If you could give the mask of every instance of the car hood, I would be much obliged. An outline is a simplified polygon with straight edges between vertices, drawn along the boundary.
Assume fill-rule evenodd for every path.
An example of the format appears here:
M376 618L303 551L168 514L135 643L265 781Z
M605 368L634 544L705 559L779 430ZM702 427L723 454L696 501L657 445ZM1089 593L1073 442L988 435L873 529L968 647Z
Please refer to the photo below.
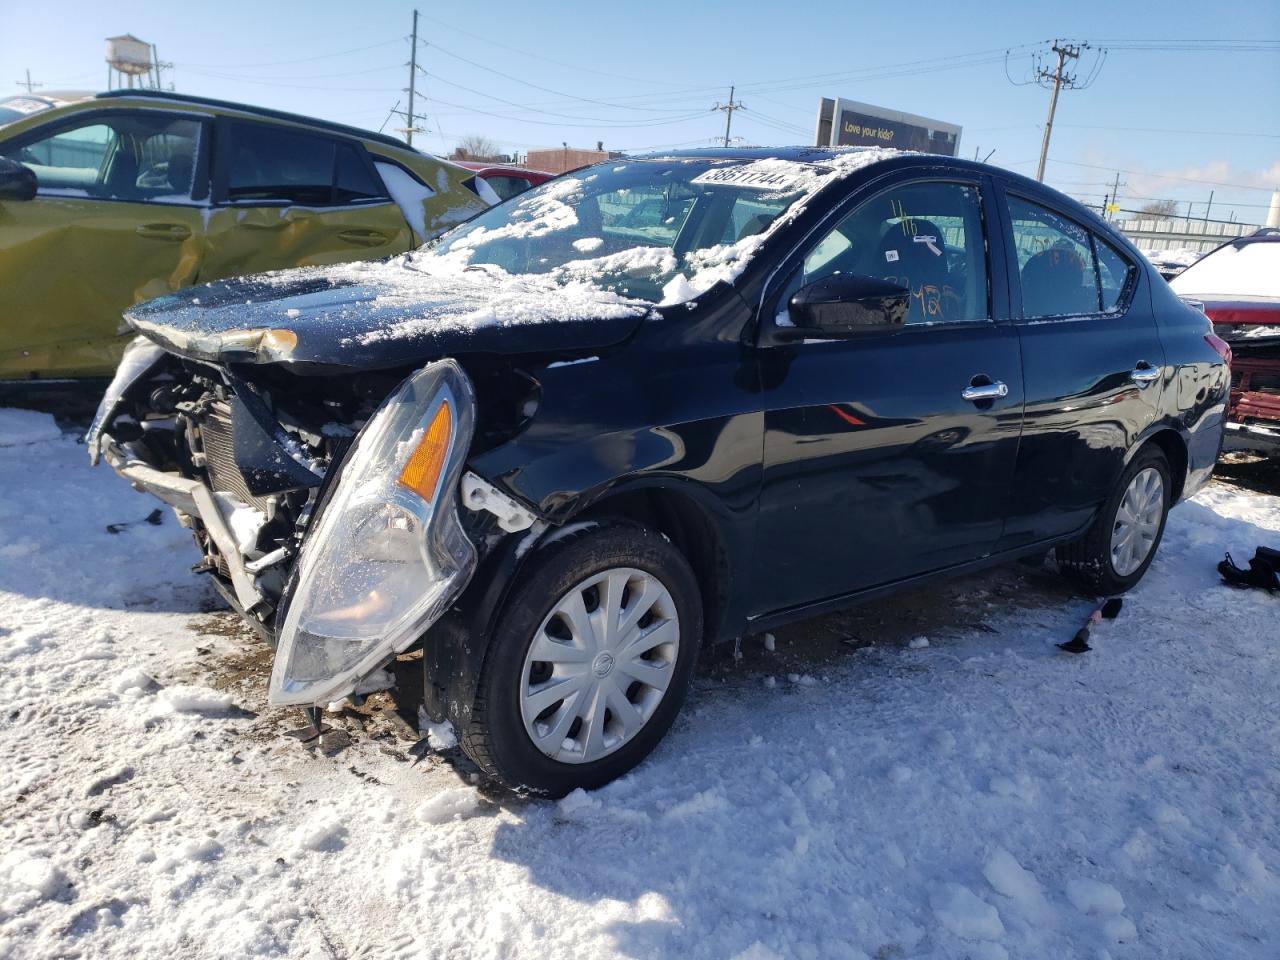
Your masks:
M649 305L579 281L563 284L538 275L510 275L495 269L455 269L413 255L386 262L291 270L206 284L140 304L126 312L125 319L138 332L179 356L218 363L275 363L291 365L298 373L322 373L336 368L369 369L400 367L443 356L467 353L523 354L573 352L603 348L624 341L653 310Z

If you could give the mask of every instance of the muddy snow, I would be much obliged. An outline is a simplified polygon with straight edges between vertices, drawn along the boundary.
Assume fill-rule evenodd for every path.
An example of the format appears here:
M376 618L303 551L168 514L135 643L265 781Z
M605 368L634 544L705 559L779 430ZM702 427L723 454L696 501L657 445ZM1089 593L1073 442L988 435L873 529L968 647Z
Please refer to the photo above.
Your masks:
M932 587L708 654L682 719L647 764L609 788L552 802L523 801L490 788L458 755L446 730L417 731L417 662L397 661L398 690L326 719L329 731L310 745L290 736L300 717L264 707L269 655L189 569L198 555L171 515L147 524L153 505L105 469L91 471L72 424L0 410L0 957L389 958L973 958L1280 957L1280 597L1221 587L1213 566L1226 550L1246 559L1258 543L1280 543L1280 500L1247 484L1218 482L1173 513L1161 555L1115 621L1094 630L1091 652L1075 658L1058 650L1091 608L1044 567L1021 565Z

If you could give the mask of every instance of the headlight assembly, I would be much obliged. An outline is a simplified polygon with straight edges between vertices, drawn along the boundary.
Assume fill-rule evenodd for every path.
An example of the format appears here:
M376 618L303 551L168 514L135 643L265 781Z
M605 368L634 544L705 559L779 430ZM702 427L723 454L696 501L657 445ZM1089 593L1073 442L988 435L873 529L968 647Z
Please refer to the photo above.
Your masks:
M360 433L333 491L303 542L296 583L285 604L270 686L269 701L275 705L321 703L350 694L358 680L410 645L454 601L474 572L477 552L460 525L456 504L459 481L473 432L474 394L470 380L455 361L443 359L412 375L387 399Z

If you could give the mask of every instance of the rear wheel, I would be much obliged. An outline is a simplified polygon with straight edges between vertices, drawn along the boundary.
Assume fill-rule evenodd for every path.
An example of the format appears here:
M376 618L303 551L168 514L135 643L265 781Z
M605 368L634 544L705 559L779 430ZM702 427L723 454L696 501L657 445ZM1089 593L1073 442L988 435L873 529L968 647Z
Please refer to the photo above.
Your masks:
M671 724L685 697L702 630L702 612L696 581L685 557L660 534L629 523L608 521L543 547L504 606L484 665L470 721L461 739L462 748L487 772L516 789L553 796L606 783L635 766L654 748Z
M1122 474L1113 493L1089 531L1078 540L1057 549L1058 564L1066 575L1097 595L1122 594L1138 583L1152 562L1162 537L1171 502L1172 481L1167 460L1158 448L1149 446L1138 453Z

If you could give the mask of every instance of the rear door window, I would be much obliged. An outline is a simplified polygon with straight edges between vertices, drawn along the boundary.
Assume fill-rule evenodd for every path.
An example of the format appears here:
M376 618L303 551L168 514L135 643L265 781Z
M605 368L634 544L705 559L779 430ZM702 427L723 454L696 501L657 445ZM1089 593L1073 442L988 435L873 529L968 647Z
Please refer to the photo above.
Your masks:
M284 127L236 121L229 124L229 142L225 149L225 198L231 202L292 203L309 206L330 206L385 199L385 192L373 173L362 149L351 143Z
M1020 197L1008 195L1008 204L1022 296L1023 317L1031 319L1089 315L1119 310L1135 269L1132 263L1108 242L1074 221L1050 209Z

